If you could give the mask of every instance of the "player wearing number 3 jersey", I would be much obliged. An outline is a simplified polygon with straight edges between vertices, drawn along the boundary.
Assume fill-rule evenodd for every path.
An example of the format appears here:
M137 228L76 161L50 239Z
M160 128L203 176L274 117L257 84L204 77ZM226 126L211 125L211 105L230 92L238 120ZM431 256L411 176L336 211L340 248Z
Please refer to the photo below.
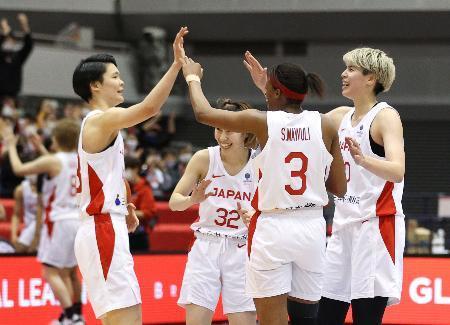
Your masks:
M218 146L199 151L191 159L182 178L177 185L168 204L172 210L184 210L194 204L199 203L199 219L191 225L196 239L189 254L178 303L186 309L186 324L210 324L221 291L224 312L227 316L230 324L256 324L255 306L250 296L245 294L245 274L247 229L238 213L238 204L247 211L256 186L256 180L252 170L250 161L251 151L255 139L254 135L227 131L216 127L215 136ZM236 111L247 109L248 104L226 100L219 103L220 107L227 110Z
M258 178L258 188L252 201L256 213L252 218L249 228L248 250L249 256L246 276L246 290L254 299L260 324L287 324L288 294L291 301L296 300L289 312L293 324L314 324L317 311L317 303L320 298L325 256L325 223L321 209L328 202L326 189L341 197L346 192L346 186L343 160L340 152L337 133L329 119L316 112L303 111L301 105L307 93L322 95L323 83L316 74L306 74L301 67L291 64L283 64L273 67L268 74L247 51L245 64L257 86L264 92L269 112L263 112L253 109L240 112L232 112L212 108L203 94L200 81L202 74L201 65L187 58L182 72L189 83L190 98L196 118L201 123L237 132L255 133L262 151L254 159L255 174Z

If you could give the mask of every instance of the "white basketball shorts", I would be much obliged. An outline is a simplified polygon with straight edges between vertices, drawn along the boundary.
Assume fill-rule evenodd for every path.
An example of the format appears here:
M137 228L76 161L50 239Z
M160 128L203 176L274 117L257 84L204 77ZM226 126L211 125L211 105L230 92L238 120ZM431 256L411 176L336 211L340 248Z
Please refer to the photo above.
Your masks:
M314 209L282 210L275 212L264 212L257 218L255 230L252 237L249 262L247 268L247 283L246 290L248 294L254 298L272 297L286 293L290 296L305 300L316 301L320 300L325 258L326 232L322 209Z
M208 235L203 235L199 234L196 239L192 248L188 255L188 259L184 275L178 304L183 307L188 304L194 304L208 309L214 312L221 292L224 314L251 311L256 311L252 298L245 293L245 266L247 259L246 243L241 241Z
M141 303L141 298L139 286L134 270L134 262L129 249L129 243L128 232L124 216L112 216L106 214L94 216L82 222L75 240L75 252L80 271L86 284L88 296L94 311L96 318L102 318L109 311L133 306Z
M377 296L388 297L388 306L399 303L401 296L403 269L403 255L405 243L405 227L404 216L392 216L380 218L375 217L362 222L351 224L333 233L327 246L323 296L332 299L350 303L352 299L367 298L372 298Z

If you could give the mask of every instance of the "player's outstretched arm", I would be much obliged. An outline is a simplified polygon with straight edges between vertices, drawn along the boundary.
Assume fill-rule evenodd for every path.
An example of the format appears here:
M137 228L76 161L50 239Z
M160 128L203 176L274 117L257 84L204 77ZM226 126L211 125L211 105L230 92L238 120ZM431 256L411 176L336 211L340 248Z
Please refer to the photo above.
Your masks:
M169 208L174 211L183 211L187 209L191 206L201 202L212 194L206 191L211 182L211 180L204 179L207 173L209 164L209 157L208 150L204 149L195 153L189 162L183 175L176 186L169 200Z
M137 104L133 105L126 109L117 107L108 110L103 114L97 117L97 122L95 116L92 117L92 121L99 126L102 132L111 133L121 129L130 127L140 123L157 114L167 99L171 91L178 74L182 66L185 54L183 45L184 41L184 37L188 32L187 27L182 27L176 36L173 44L174 60L171 66L162 78L146 97L143 101Z
M183 73L188 83L190 98L196 119L201 123L225 130L244 133L245 132L255 134L259 143L265 143L267 140L267 124L266 113L253 109L236 112L218 109L211 107L203 92L200 81L202 77L203 70L199 64L189 58L185 58L185 63L183 66Z
M6 141L6 145L8 148L10 162L13 172L18 176L23 176L27 175L47 173L51 177L57 175L60 171L62 167L60 162L58 158L53 155L48 155L42 156L32 161L24 163L21 160L18 154L16 146L17 144L17 138L10 129L6 129L3 133L4 138Z

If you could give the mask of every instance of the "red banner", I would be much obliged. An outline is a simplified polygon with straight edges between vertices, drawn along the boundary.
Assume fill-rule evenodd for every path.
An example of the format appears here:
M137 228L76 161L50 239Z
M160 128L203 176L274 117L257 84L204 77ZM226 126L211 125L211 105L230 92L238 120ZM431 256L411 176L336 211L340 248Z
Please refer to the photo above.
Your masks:
M383 324L450 324L450 258L405 258L405 270L402 301L399 305L387 308ZM0 257L0 321L1 325L26 324L31 321L35 324L48 324L60 314L60 308L49 286L41 277L41 268L34 257ZM140 284L143 303L143 320L145 324L184 323L184 310L176 304L178 298L186 260L186 255L142 255L135 257L135 268ZM101 323L95 320L92 311L83 293L84 313L88 325ZM217 320L224 319L220 302L214 318Z

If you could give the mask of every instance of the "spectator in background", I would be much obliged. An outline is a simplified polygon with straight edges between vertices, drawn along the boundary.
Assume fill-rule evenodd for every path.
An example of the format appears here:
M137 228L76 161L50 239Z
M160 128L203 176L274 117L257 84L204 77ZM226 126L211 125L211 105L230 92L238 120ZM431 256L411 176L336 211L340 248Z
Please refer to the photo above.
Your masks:
M162 172L161 161L161 157L159 153L155 151L152 151L147 155L145 167L144 165L143 168L145 170L146 178L151 187L153 191L154 196L158 199L165 199L164 193L162 189L162 185L164 182L164 173Z
M37 126L40 131L44 136L46 138L50 138L52 130L56 123L56 110L58 107L58 103L56 100L48 99L43 99L40 104L36 120L37 120Z
M148 242L148 232L152 229L156 222L156 207L152 189L147 180L140 175L141 167L140 161L136 157L126 156L125 158L126 178L130 185L131 193L131 202L135 205L136 209L135 212L140 221L137 229L133 233L129 233L130 243L130 251L146 251L149 249Z
M161 149L168 146L174 135L176 131L176 116L175 112L171 112L167 117L163 117L161 113L149 120L141 124L138 130L138 134L137 134L140 145L145 148L150 148Z
M23 43L22 45L18 44L12 34L12 30L7 19L3 18L0 23L1 30L0 37L0 97L9 96L15 98L20 93L22 84L22 69L23 65L32 51L33 46L33 42L27 16L22 13L17 16L21 29L24 34Z
M137 59L139 66L138 72L139 74L139 93L146 93L156 85L164 74L168 66L168 51L165 39L166 35L166 31L162 28L149 26L144 28L142 32L142 36L139 42L137 52Z

